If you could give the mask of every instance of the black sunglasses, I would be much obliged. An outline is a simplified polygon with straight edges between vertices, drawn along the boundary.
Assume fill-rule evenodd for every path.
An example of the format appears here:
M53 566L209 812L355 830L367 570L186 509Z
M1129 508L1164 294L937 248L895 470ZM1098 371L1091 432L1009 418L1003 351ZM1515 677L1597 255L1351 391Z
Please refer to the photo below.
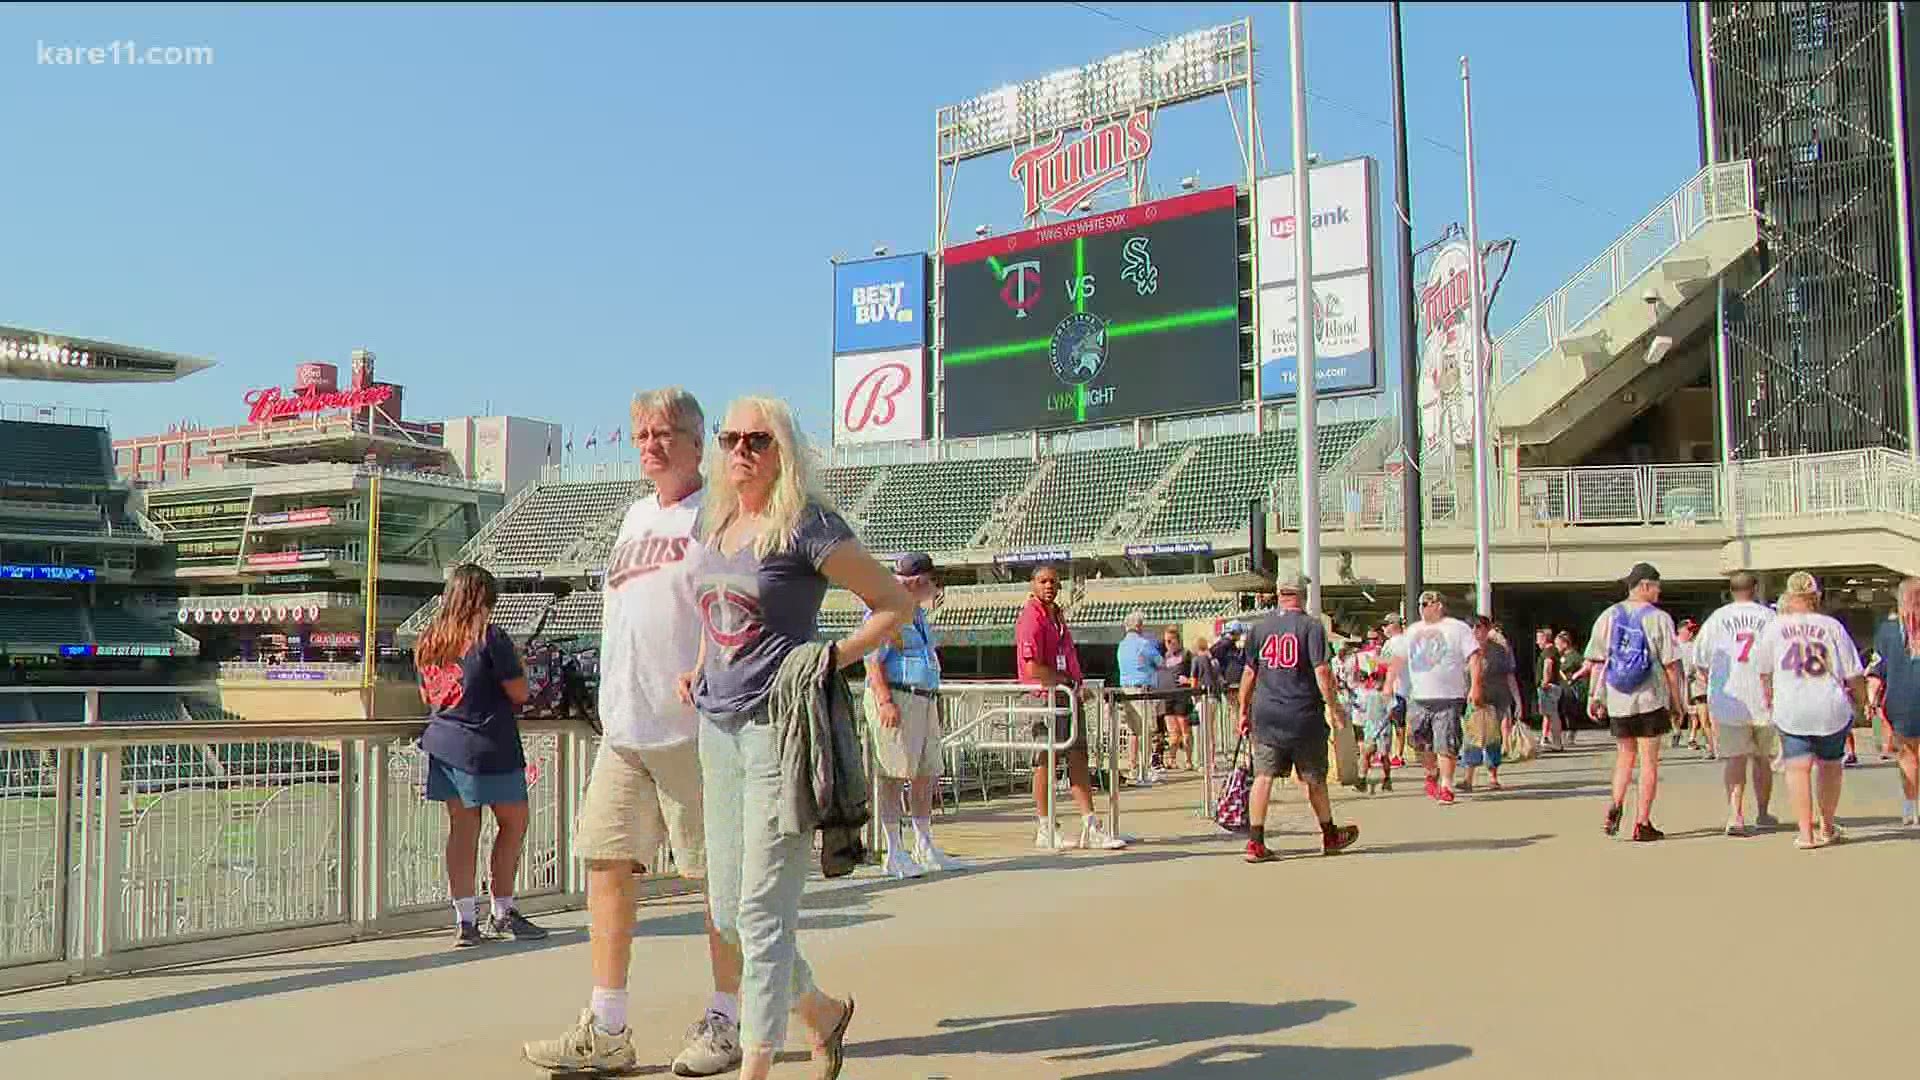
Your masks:
M723 430L717 433L717 440L722 450L731 453L743 440L750 453L757 455L766 453L774 444L775 438L771 432L763 431L744 432Z

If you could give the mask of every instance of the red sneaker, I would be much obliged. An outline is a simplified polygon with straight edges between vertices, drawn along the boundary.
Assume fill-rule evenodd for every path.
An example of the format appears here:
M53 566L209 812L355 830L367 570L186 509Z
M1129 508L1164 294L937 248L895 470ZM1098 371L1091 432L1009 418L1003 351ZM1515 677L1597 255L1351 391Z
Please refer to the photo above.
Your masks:
M1440 797L1440 789L1437 781L1429 777L1425 784L1425 794L1431 799L1438 800Z
M1250 840L1246 846L1245 859L1248 863L1261 863L1272 861L1275 857L1272 851L1260 842Z
M1329 836L1323 833L1323 855L1329 855L1336 854L1350 847L1357 841L1360 831L1357 825L1350 824L1338 827L1333 835Z
M1405 762L1403 758L1399 757L1395 757L1390 760L1393 768L1401 768L1405 767Z
M1451 789L1445 788L1441 788L1437 797L1438 804L1444 805L1453 805L1455 802L1455 792Z

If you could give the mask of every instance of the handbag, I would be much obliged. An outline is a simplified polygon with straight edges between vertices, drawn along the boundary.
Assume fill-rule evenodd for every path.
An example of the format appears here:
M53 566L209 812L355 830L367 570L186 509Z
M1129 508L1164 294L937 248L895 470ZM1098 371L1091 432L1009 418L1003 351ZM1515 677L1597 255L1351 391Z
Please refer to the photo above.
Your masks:
M1251 759L1244 765L1240 761L1241 750L1245 747L1246 735L1242 733L1237 743L1232 760L1233 767L1227 779L1226 786L1215 812L1214 819L1221 828L1229 832L1244 833L1249 829L1249 803L1251 780Z
M1504 740L1502 757L1505 762L1522 762L1531 760L1537 756L1539 747L1538 741L1523 721L1516 719Z

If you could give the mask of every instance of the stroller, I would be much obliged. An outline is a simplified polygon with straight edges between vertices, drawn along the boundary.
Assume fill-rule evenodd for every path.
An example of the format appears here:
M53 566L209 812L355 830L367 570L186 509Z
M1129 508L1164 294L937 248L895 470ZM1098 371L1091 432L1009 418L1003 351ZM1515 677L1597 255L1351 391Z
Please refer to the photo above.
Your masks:
M542 636L549 610L540 617L522 650L522 658L529 685L529 697L523 716L534 719L569 719L585 722L597 736L603 734L597 711L599 672L599 641L595 638L577 635L549 639Z

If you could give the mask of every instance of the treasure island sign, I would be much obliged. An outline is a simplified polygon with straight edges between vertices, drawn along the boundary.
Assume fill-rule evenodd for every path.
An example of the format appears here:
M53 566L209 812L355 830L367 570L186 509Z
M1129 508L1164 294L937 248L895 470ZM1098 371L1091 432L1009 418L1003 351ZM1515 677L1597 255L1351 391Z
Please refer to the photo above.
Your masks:
M384 405L392 396L392 387L384 385L372 385L361 388L336 391L322 391L313 386L303 387L288 397L277 387L252 390L245 395L244 402L250 408L248 423L258 423L281 420L333 410L359 410Z

